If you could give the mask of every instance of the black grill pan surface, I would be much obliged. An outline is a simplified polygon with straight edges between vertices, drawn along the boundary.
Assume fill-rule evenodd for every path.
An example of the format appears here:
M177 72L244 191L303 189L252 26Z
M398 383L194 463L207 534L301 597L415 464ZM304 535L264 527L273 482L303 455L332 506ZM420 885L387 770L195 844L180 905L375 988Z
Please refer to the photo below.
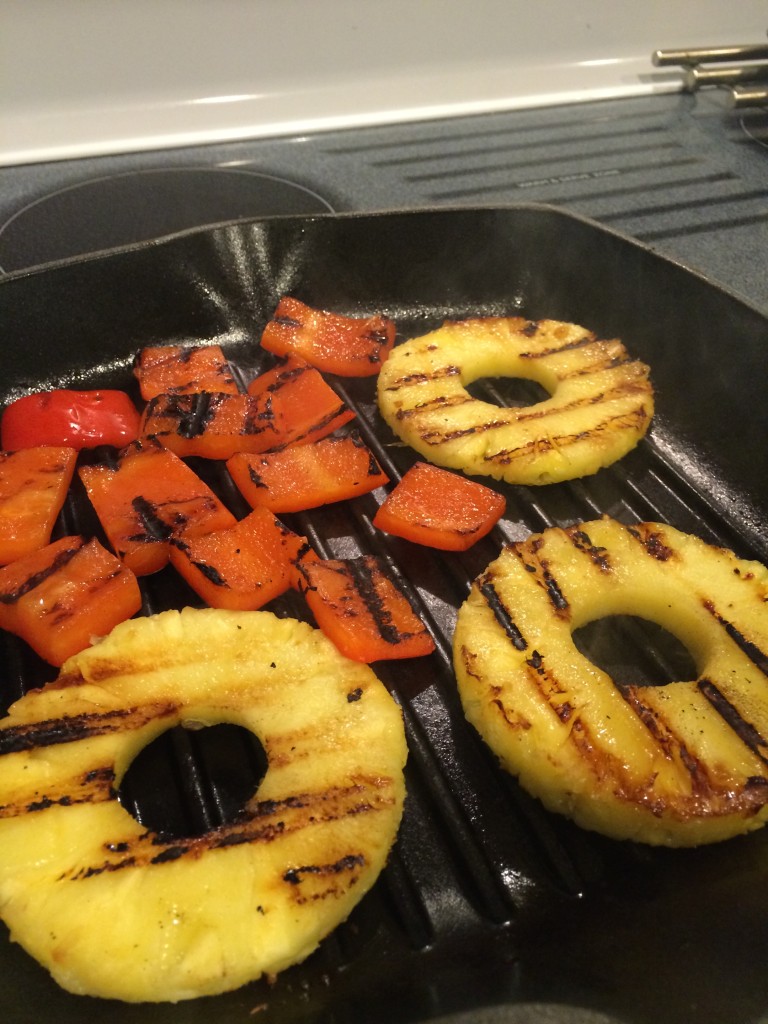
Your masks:
M385 559L434 633L438 649L428 658L373 666L403 708L409 744L406 809L398 841L380 881L344 924L303 965L225 996L174 1005L138 1006L74 997L60 990L0 929L0 1014L8 1023L109 1021L113 1024L270 1021L276 1024L341 1024L442 1021L517 1024L747 1024L768 1019L768 840L763 832L698 850L659 850L607 840L547 813L506 775L463 719L451 670L450 649L455 614L473 579L507 542L538 530L609 515L624 521L661 520L751 558L768 561L764 524L768 513L767 409L763 394L768 355L768 323L761 313L691 272L591 222L550 207L518 206L239 222L9 277L0 284L0 403L37 388L124 387L139 401L131 373L133 355L144 345L191 341L220 343L244 380L271 364L257 341L279 298L289 293L311 304L352 314L380 312L395 318L400 340L463 316L514 315L575 321L605 337L620 336L631 353L651 365L658 410L648 437L622 461L590 478L536 489L501 485L508 511L494 532L465 554L441 555L376 532L371 525L380 494L285 519L329 558L373 553ZM191 832L213 827L249 795L265 765L243 739L212 729L196 734L173 732L136 767L120 796L140 820ZM685 656L667 636L641 632L636 621L585 637L585 650L652 685L684 676ZM376 410L374 381L333 379L332 383L357 412L357 425L395 483L416 457L387 430ZM56 675L11 636L0 633L0 709ZM143 581L146 613L198 602L169 568ZM57 525L57 534L99 531L84 496L75 485ZM195 464L239 515L245 511L218 464ZM492 401L519 401L516 381L477 384ZM279 614L308 615L295 594L270 605Z

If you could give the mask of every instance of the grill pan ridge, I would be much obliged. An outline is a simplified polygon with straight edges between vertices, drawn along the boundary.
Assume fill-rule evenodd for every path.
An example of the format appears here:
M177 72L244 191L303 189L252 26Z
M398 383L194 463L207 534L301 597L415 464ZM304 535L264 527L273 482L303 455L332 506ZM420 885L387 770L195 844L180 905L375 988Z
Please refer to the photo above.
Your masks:
M93 1020L178 1022L263 1020L279 1024L450 1021L661 1024L695 1019L703 1024L739 1024L768 1019L768 979L763 968L768 947L768 846L762 833L699 850L667 851L608 841L547 813L502 771L463 718L451 670L450 645L455 613L473 579L506 543L538 530L608 514L623 521L659 520L768 562L764 525L768 508L768 455L758 444L767 426L760 392L768 342L768 323L759 312L695 274L592 222L548 207L528 206L274 219L228 225L9 277L0 286L2 403L36 388L118 386L139 397L129 370L134 353L144 345L182 341L219 342L246 380L266 364L256 339L283 293L345 313L383 312L396 320L400 339L463 316L517 314L575 321L606 337L620 336L632 355L650 363L658 410L650 434L633 453L591 478L536 489L501 485L508 511L497 528L468 552L442 556L373 530L376 495L283 518L323 555L342 558L370 552L384 559L434 633L438 650L427 659L373 666L403 708L409 745L406 811L398 841L380 881L352 915L304 965L229 995L173 1006L130 1006L69 997L0 931L0 1009L8 1022ZM240 737L173 730L120 796L141 820L190 831L208 829L230 815L263 769L258 750ZM373 380L332 380L357 415L356 425L394 482L416 458L388 430L377 413ZM1 634L0 708L56 675L12 637ZM674 652L623 623L620 645L631 644L651 680L674 675ZM197 600L170 568L142 581L146 614ZM75 484L57 526L57 533L100 533L83 491ZM194 464L238 515L246 510L220 464ZM296 594L272 604L278 614L308 615ZM490 400L516 400L504 382L478 384Z

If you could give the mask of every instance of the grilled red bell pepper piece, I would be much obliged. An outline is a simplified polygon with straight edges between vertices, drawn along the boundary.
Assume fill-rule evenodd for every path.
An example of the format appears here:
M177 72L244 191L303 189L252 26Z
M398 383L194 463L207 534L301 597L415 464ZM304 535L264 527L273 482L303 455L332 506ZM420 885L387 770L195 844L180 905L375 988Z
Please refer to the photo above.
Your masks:
M288 589L291 585L293 545L290 540L296 536L284 527L267 508L257 508L234 526L191 538L183 534L173 541L170 554L171 563L197 594L211 607L239 610L256 610Z
M444 550L465 551L491 530L504 512L506 502L503 496L487 486L424 462L417 462L406 473L381 505L373 520L374 526L386 532L426 546Z
M389 318L379 315L357 318L313 308L292 297L285 297L280 300L271 320L264 329L261 344L267 350L279 356L297 355L322 371L344 377L362 377L376 375L395 342L395 324Z
M370 450L358 436L327 437L308 445L290 446L279 451L257 455L238 453L227 461L227 467L237 487L252 507L263 505L276 513L296 512L351 498L368 492L387 483L388 479Z
M285 362L259 375L250 382L246 391L260 404L259 422L267 427L272 436L262 450L272 450L295 444L306 444L326 436L354 418L355 414L324 379L319 371L298 357L290 356Z
M108 390L79 390L56 389L27 395L9 404L3 412L0 428L0 443L5 451L40 446L63 446L81 449L105 445L121 447L138 437L140 416L129 396L122 391Z
M185 532L189 536L235 525L235 517L191 468L173 453L158 443L138 441L121 451L116 466L104 464L80 467L79 474L111 546L118 556L138 575L145 575L163 568L169 560L171 540Z
M345 560L305 559L302 564L300 589L319 627L345 656L353 660L368 663L380 660L402 659L427 655L435 649L434 641L404 594L387 574L377 558L371 556Z
M142 439L155 438L182 458L196 457L223 460L240 451L262 452L272 446L273 437L269 422L261 417L262 410L257 400L246 394L230 394L218 392L201 392L180 395L164 394L158 395L147 403L142 418L140 433Z
M138 612L143 601L135 575L95 539L88 541L79 536L67 536L0 569L0 627L22 638L44 659L58 667L69 657L88 647L95 639L107 634L115 625Z
M22 449L12 452L0 452L0 565L6 564L41 548L49 542L54 524L66 498L68 488L74 472L77 453L73 448L44 446Z
M204 391L237 394L239 390L228 361L219 345L204 345L190 346L168 345L144 347L136 356L133 372L138 381L142 397L147 401L163 393L178 394Z

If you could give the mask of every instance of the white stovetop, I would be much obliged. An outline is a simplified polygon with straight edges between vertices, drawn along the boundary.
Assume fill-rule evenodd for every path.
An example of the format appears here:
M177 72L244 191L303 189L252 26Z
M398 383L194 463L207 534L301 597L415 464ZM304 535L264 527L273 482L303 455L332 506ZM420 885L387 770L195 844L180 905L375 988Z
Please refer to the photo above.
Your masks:
M652 67L651 54L657 48L766 42L768 9L764 0L390 0L0 0L0 166L112 153L272 136L588 100L679 89L680 74Z

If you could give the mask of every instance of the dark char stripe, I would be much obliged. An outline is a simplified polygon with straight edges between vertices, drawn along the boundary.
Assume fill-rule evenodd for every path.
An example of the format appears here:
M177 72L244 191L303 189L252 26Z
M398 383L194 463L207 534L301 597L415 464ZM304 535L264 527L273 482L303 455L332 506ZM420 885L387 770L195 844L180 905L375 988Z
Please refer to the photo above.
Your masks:
M391 791L382 790L378 780L375 788L382 791L373 796L370 786L359 784L289 798L283 801L267 801L241 813L237 821L196 837L170 837L151 832L118 844L105 844L105 851L116 856L98 863L85 866L69 876L71 880L78 881L108 872L173 863L185 858L197 859L209 851L247 844L272 843L285 835L350 816L376 812L390 805L392 801ZM300 875L285 881L299 882L301 873L338 873L358 865L357 855L352 855L353 861L343 858L335 865L307 866L294 869Z
M722 718L736 733L745 745L751 749L764 763L768 764L768 745L765 739L755 727L744 719L734 705L726 698L713 681L707 678L701 678L697 684L699 689Z
M385 642L394 645L398 644L411 635L401 633L394 624L380 596L376 586L376 577L382 575L373 557L368 556L361 559L351 559L348 563L353 574L355 585L367 610L370 614L380 635Z
M350 854L331 864L321 865L307 865L290 869L284 873L283 879L292 884L300 884L303 875L336 875L365 865L365 857L360 854Z
M591 560L601 571L606 573L611 571L611 565L607 549L603 547L595 545L589 536L585 531L577 529L571 529L566 531L574 546L581 552L587 555Z
M746 638L734 624L720 615L710 599L703 602L705 608L724 629L728 635L764 675L768 676L768 655L759 648L753 642Z
M479 590L497 621L517 650L523 651L528 648L528 643L514 622L508 610L502 601L494 586L491 578L487 576L479 583Z
M550 438L533 440L515 449L504 449L485 455L485 462L504 465L512 462L515 458L528 456L534 448L541 452L556 448L563 451L568 445L579 443L589 436L598 436L600 432L612 429L617 425L633 428L647 418L646 410L641 406L610 417L579 433L568 435L563 434ZM485 424L480 429L493 428L497 424ZM464 434L473 432L468 430L461 433Z
M537 359L567 351L585 347L595 344L597 340L595 336L591 334L586 334L580 338L569 341L561 345L551 346L536 352L524 352L520 354L521 358L526 359ZM538 330L530 331L530 324L528 329L523 329L520 333L533 338ZM534 326L539 327L536 323Z
M132 499L132 507L137 516L138 520L143 532L132 536L130 540L142 540L162 542L168 541L173 534L173 530L157 513L156 507L146 498L140 495Z
M141 709L135 708L119 709L101 713L82 714L16 726L0 730L0 756L12 753L71 742L116 731L122 731L142 725L151 718L172 713L175 709L173 705L161 710L151 708Z
M50 577L54 575L71 561L81 549L85 543L83 539L76 538L72 546L60 552L47 568L31 575L18 587L12 591L0 593L0 603L8 605L13 604L29 593Z

